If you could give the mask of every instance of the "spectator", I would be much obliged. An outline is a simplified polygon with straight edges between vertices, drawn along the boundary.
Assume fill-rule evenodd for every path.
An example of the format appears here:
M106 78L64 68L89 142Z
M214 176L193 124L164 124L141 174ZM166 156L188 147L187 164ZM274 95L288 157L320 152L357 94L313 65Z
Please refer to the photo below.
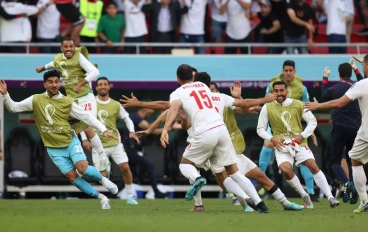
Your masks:
M303 44L308 43L309 46L313 46L313 36L314 28L312 18L313 20L313 10L308 4L303 2L303 0L291 0L287 7L287 13L288 17L286 17L285 28L285 33L284 40L286 44L292 43L296 43ZM308 49L305 47L297 47L299 54L308 54ZM287 47L287 54L294 54L296 48L292 47ZM309 39L306 38L305 29L307 29L309 33Z
M80 33L83 27L85 21L84 18L81 14L78 9L74 4L74 0L53 0L55 3L57 9L64 18L71 22L71 24L69 27L65 29L57 39L61 41L61 37L66 37L70 35L72 39L73 39L76 46L79 46L80 42Z
M365 27L361 31L357 32L357 35L361 36L365 36L368 35L368 5L367 0L356 0L356 7L358 11L361 18L361 20Z
M346 42L349 43L350 43L351 39L352 30L354 19L355 11L354 4L353 0L345 0L346 19Z
M37 41L43 43L49 43L56 42L56 38L59 34L60 22L60 14L55 5L53 4L46 8L46 10L38 16L37 21L37 32L36 30ZM40 47L39 50L40 53L58 53L59 51L59 47ZM45 6L51 1L49 0L38 0L36 7L41 8Z
M315 11L315 16L318 24L327 24L327 16L324 9L323 5L323 1L325 0L313 0L311 4L312 9Z
M271 4L269 0L262 0L260 4L261 4L261 12L257 14L260 19L260 25L259 23L260 33L263 37L263 41L266 43L283 43L283 33L281 28L281 24L277 17L272 13L271 9ZM284 51L284 47L269 47L267 51L267 54L280 54Z
M107 6L106 11L108 13L102 16L98 26L98 33L100 40L106 43L106 47L102 47L102 52L108 54L115 54L122 50L122 48L114 47L113 46L114 43L120 43L118 42L124 43L124 39L125 23L124 18L119 14L117 14L118 10L117 6L114 2L110 2Z
M122 0L124 4L126 28L125 29L125 43L141 43L145 42L145 36L147 32L146 18L144 13L142 12L142 8L145 3L145 0ZM133 54L135 47L127 46L125 49L125 53L129 54ZM145 47L140 47L139 52L141 55L146 53Z
M0 26L0 42L21 43L30 42L32 38L32 30L30 20L26 17L21 17L10 20L1 19ZM43 12L43 8L39 8L35 6L26 5L22 3L17 2L17 0L11 1L13 0L8 0L1 3L1 5L4 9L6 13L12 15L23 14L27 14L27 16L35 15ZM15 46L17 47L8 47L4 48L4 52L13 53L26 53L25 47Z
M99 42L98 39L98 33L97 31L99 22L102 14L103 8L103 2L100 0L80 0L80 9L79 7L80 13L84 16L85 20L85 23L80 33L81 38L80 36L82 42L92 43L95 42ZM88 51L91 53L96 53L96 47L94 46L87 46Z
M287 3L286 0L271 0L271 6L272 12L280 21L282 26L282 28L285 22L287 17L288 17L286 13L285 15L285 11L287 4L290 0L287 0Z
M324 9L327 14L327 43L346 43L346 12L345 1L337 0L324 0ZM329 47L329 54L346 54L347 50L346 47Z
M180 42L185 43L204 43L204 38L205 30L204 32L205 21L205 17L207 0L182 0L181 4L188 7L188 12L181 17L181 29ZM195 47L196 54L204 54L204 47Z
M222 14L220 12L220 8L225 4L226 0L213 0L211 5L211 21L212 33L211 38L212 36L212 41L218 43L222 42L222 37L223 31L227 30L226 29L227 21L227 11Z
M163 0L160 2L154 2L146 7L149 13L151 13L150 22L150 38L152 42L165 43L172 43L176 41L176 36L177 28L180 22L181 15L188 12L188 7L185 6L181 9L179 2L175 0ZM153 53L158 54L171 54L171 47L153 47Z
M226 30L226 42L231 43L247 43L251 42L251 27L249 18L250 16L248 11L251 4L251 0L227 0L225 4L221 7L220 12L221 14L228 13L228 20ZM225 47L225 54L236 54L237 50L237 47ZM240 52L243 54L248 54L248 47L240 47Z

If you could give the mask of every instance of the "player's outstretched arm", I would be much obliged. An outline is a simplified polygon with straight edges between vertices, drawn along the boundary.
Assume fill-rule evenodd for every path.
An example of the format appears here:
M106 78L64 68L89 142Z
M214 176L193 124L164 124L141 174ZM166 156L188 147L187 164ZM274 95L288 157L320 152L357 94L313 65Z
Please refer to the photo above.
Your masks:
M241 100L237 99L234 100L234 105L240 107L251 107L261 105L267 103L273 102L276 98L278 96L274 93L269 93L271 94L267 94L264 98L254 99L245 99Z
M115 139L116 140L118 140L118 138L110 132L107 129L100 121L93 116L87 111L84 111L80 106L73 102L70 114L70 116L84 122L85 123L93 127L98 130L102 133L107 137L111 137Z
M1 80L0 83L0 91L2 95L4 102L4 103L6 107L11 113L15 113L27 111L32 111L33 109L32 100L33 102L33 95L30 97L20 102L14 102L11 98L7 90L7 86L4 80Z
M52 60L51 62L47 64L44 66L40 66L36 68L36 72L39 73L40 73L46 70L54 69L55 67L54 63Z
M340 98L335 100L334 100L322 103L319 103L315 97L313 102L308 102L304 104L304 109L306 109L309 111L329 110L331 109L342 108L350 102L352 100L346 95L345 95Z
M168 110L165 110L155 121L155 122L151 124L149 128L143 131L140 131L135 133L139 138L143 136L146 136L150 134L158 127L162 124L164 124L167 116Z
M120 99L120 101L123 105L123 107L130 108L138 107L142 108L146 108L156 110L165 110L169 109L170 105L170 102L168 101L158 101L148 102L140 101L135 97L133 93L131 93L131 98L127 97L128 96L122 95L122 98L124 99Z

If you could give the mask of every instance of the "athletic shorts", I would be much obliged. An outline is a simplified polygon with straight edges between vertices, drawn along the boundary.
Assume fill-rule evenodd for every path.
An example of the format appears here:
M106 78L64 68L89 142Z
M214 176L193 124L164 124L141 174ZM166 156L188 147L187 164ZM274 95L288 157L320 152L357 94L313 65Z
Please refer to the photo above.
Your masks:
M93 116L97 118L97 104L95 96L94 97L93 93L88 93L87 95L77 98L78 104L81 107L86 111L89 111Z
M242 175L244 175L253 169L257 167L257 165L247 157L243 154L239 154L241 155L237 155L237 165L238 169Z
M362 163L363 164L364 164L368 163L368 142L363 141L358 138L356 138L354 144L352 148L349 152L349 157L352 159Z
M60 170L64 175L75 168L75 163L82 160L87 160L79 139L77 137L73 137L68 147L57 148L53 148L47 147L47 151L49 156L53 162Z
M204 168L209 160L213 169L215 173L221 173L224 169L225 166L228 166L237 162L236 153L232 143L227 129L225 125L222 125L209 130L204 132L199 135L193 135L191 142L187 147L183 155L183 157L193 162L196 166L200 168Z
M128 158L122 143L118 143L117 145L104 148L107 158L112 158L117 165L128 162ZM100 162L100 157L96 149L92 149L92 158L94 166L99 170Z
M276 149L275 150L275 155L278 166L284 162L289 162L292 166L294 163L295 160L295 165L299 167L301 165L300 164L309 159L313 159L314 161L314 156L312 152L307 145L304 147L300 147L300 150L293 156L289 153L291 152L281 152Z
M84 18L77 7L76 7L71 3L58 3L60 4L55 4L57 9L63 17L72 23L73 26L78 25L82 23L84 23Z

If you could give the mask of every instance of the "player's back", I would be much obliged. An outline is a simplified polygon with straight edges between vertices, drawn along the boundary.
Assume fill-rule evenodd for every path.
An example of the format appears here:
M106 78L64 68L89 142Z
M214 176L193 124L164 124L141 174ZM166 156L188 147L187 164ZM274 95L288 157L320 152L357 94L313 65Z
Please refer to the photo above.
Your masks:
M360 81L355 83L347 92L347 93L352 92L352 93L348 95L358 96L353 99L358 99L359 105L360 110L362 115L362 123L359 129L358 134L359 137L365 140L368 140L368 121L364 120L368 114L368 94L366 91L368 88L368 79L364 79Z
M229 96L225 94L219 93L212 93L212 100L214 104L216 110L223 119L223 117L224 111L226 107L228 107L233 106L234 98Z
M181 100L182 104L182 108L185 113L190 120L193 128L193 135L197 135L205 131L217 126L224 124L222 117L218 113L212 100L212 94L209 88L204 84L200 82L194 82L183 85L174 91L170 96L170 103L174 100Z

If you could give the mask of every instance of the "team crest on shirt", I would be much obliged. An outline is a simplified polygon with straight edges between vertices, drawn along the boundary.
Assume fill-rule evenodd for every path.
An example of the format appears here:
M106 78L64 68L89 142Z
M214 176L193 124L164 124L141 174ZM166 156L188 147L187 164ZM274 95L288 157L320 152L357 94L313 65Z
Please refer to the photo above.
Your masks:
M46 104L44 111L45 109L46 119L47 120L49 125L53 125L52 115L53 116L55 112L55 106L51 105L53 104L48 104L47 106Z
M291 132L291 128L289 124L291 119L291 115L289 111L283 111L281 115L281 119L285 126L288 132Z
M98 118L100 122L104 125L106 125L106 124L105 122L108 116L108 112L105 110L101 110L99 111L98 112Z

